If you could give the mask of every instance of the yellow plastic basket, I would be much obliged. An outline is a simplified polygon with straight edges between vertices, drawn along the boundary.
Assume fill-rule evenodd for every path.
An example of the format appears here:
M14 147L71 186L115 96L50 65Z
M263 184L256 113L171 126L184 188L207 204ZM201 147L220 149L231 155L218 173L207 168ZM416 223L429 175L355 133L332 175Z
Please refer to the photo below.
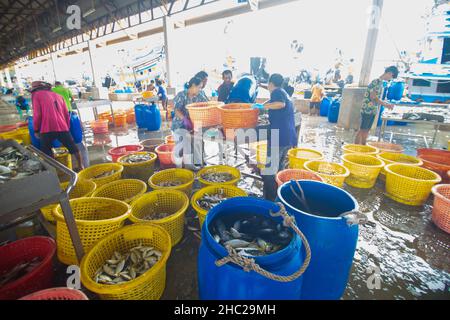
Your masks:
M268 142L266 141L261 141L255 144L256 151L256 155L257 167L261 169L265 168L267 160L267 148Z
M65 166L70 169L72 169L72 157L68 150L64 147L60 147L62 148L54 148L53 150L54 154L54 158L59 162ZM60 150L66 152L64 153L58 154L57 155L56 150Z
M350 175L350 171L344 166L340 164L321 160L312 160L305 163L304 165L307 170L317 174L322 178L324 182L342 188L344 184L345 179Z
M150 177L154 172L155 163L157 158L156 154L152 152L147 152L135 152L126 155L119 158L117 162L121 164L124 168L122 176L127 179L138 179L146 183ZM140 154L145 155L147 154L151 156L151 159L147 161L136 163L128 163L124 162L127 157L134 154Z
M157 190L141 196L133 201L131 205L131 214L129 218L133 223L150 223L158 225L165 229L169 234L171 238L171 242L173 246L179 243L183 237L184 231L184 217L189 205L189 199L185 193L177 190ZM144 216L154 214L158 212L166 212L172 214L162 219L154 220L147 220L143 219Z
M344 166L348 168L351 174L346 178L345 182L349 185L356 188L372 188L375 184L378 176L381 170L384 166L384 162L376 157L370 155L358 153L352 153L348 154L345 154L341 157L343 161Z
M385 163L385 166L394 163L399 163L407 165L418 166L422 166L423 162L421 159L408 155L400 153L387 152L383 152L379 154L376 156ZM383 168L380 173L380 178L385 179L385 175L386 173L384 168Z
M78 177L82 179L91 180L95 182L98 187L113 181L120 179L123 171L123 165L116 163L106 163L94 165L82 170L78 173ZM111 175L105 177L99 178L94 178L103 173L112 171L112 170L116 171Z
M288 151L289 168L292 169L305 169L304 165L307 161L314 160L319 160L323 159L323 154L320 152L312 149L306 148L293 148Z
M375 155L379 153L379 149L375 147L368 145L350 144L346 144L342 147L343 153L343 154L356 153L363 153L369 155Z
M238 197L246 197L247 193L243 190L235 186L231 185L214 185L212 186L208 186L199 190L192 196L191 203L192 208L197 212L199 220L200 228L201 228L207 215L208 211L201 208L197 203L198 200L202 198L206 194L216 194L222 191L224 195L229 198Z
M135 199L143 194L147 191L147 184L140 180L136 179L122 179L120 180L114 181L102 186L95 191L92 195L92 197L101 197L114 199L130 203Z
M166 265L171 252L171 242L169 234L162 227L152 224L137 224L125 227L101 239L83 258L81 264L81 280L84 286L89 290L99 295L100 298L106 300L156 300L161 297L165 288L166 276ZM153 247L162 253L161 259L151 268L146 272L133 280L121 284L113 285L100 284L95 282L94 278L98 269L117 251L123 254L132 248L141 244Z
M93 181L89 180L78 179L76 184L69 194L69 199L74 199L84 197L90 197L95 190L96 189L96 185ZM54 215L54 209L59 205L56 203L51 205L41 208L41 212L45 219L51 222L55 222ZM66 190L67 186L68 186L68 182L64 182L60 184L61 190Z
M26 126L27 127L22 127L15 130L15 132L17 139L22 140L25 146L26 145L30 145L31 143L31 138L30 136L28 127Z
M385 166L386 174L386 188L387 196L396 201L408 205L419 206L425 203L431 192L432 187L441 181L441 177L436 173L427 169L415 166L395 163Z
M216 165L214 166L209 166L202 169L197 172L197 176L199 181L203 186L218 185L237 185L241 177L240 171L234 167L222 165ZM221 173L228 173L232 175L233 179L229 181L220 183L216 183L208 181L202 178L203 175L207 173L212 173L210 172Z
M131 207L124 202L118 200L106 198L85 197L70 200L70 204L76 223L83 247L84 252L88 252L95 242L107 235L121 228L131 211ZM60 205L58 205L54 212L56 223L56 231L57 253L58 259L63 263L69 265L79 264L77 259L70 235Z
M194 173L192 171L185 169L174 168L172 169L167 169L156 173L151 176L148 182L150 187L155 190L159 190L161 189L168 190L170 189L182 191L190 196L195 177ZM162 187L158 185L162 182L169 181L174 181L178 180L182 182L182 184L177 186L171 187Z

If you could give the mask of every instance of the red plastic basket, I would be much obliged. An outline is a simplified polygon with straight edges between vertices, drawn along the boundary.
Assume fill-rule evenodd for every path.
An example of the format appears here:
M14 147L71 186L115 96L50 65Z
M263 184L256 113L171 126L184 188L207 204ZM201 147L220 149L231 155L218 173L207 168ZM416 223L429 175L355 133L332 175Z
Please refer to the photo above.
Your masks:
M173 157L173 153L175 146L175 144L163 144L157 147L156 146L155 152L157 153L161 169L171 168L175 167L175 165Z
M417 150L418 157L423 161L423 167L424 167L437 173L441 176L443 183L449 183L450 179L447 173L450 169L450 151L441 150L435 149L422 148Z
M16 129L16 124L12 124L14 125L0 125L0 133L12 131Z
M282 184L291 180L313 180L323 182L323 180L321 177L314 173L306 170L300 169L287 169L279 172L276 176L276 181L278 185L279 186L283 185Z
M91 122L91 127L94 134L101 134L108 133L108 120L104 120L100 119L101 120L96 120Z
M62 287L58 288L52 288L39 291L26 296L19 299L20 300L89 300L87 296L82 292L78 290Z
M432 214L432 220L439 228L448 233L450 233L450 184L441 184L433 187L432 192L434 195L434 200Z
M52 261L56 251L56 243L52 238L40 236L35 236L19 240L1 247L0 248L0 274L7 272L19 264L33 259L37 257L42 259L41 263L30 272L22 277L5 285L0 288L0 300L14 300L34 292L51 287L53 280L53 265Z
M122 157L122 156L130 154L130 153L143 151L144 147L141 145L123 145L125 146L121 146L113 148L108 151L108 153L112 158L112 162L117 162L118 158Z

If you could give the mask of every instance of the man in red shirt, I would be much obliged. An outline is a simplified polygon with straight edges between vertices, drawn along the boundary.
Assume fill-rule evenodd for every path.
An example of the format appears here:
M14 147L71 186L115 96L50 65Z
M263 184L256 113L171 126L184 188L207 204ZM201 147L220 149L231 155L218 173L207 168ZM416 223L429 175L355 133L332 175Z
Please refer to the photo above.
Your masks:
M41 144L41 150L49 156L53 156L51 148L53 140L58 140L68 149L70 153L75 155L80 169L84 169L80 153L70 133L70 116L64 100L61 96L51 91L51 84L41 81L34 81L32 84L31 93L33 112L33 124L35 135L40 136Z

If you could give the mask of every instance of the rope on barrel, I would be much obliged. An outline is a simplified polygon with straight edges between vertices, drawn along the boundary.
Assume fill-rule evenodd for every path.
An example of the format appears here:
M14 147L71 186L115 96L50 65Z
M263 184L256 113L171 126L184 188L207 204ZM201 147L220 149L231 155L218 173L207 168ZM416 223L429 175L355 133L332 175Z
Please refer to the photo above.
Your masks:
M269 272L258 265L253 258L248 258L238 254L236 250L230 246L225 247L230 255L223 258L216 260L215 264L220 267L230 262L232 262L242 267L245 272L253 271L269 279L281 282L290 282L300 277L306 270L309 265L311 258L311 252L309 244L306 238L296 225L295 218L287 213L283 204L281 203L276 203L281 209L275 213L270 211L271 216L275 217L279 216L283 217L283 222L284 226L292 228L295 233L299 235L305 247L306 255L305 259L301 268L294 273L288 276L282 276Z

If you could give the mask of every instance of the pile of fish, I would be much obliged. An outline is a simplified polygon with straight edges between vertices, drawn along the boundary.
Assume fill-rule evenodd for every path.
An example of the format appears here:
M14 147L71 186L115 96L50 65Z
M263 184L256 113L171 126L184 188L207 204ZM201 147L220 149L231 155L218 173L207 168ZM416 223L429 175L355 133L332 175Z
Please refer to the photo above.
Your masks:
M216 183L222 183L227 182L234 179L233 175L227 172L216 172L210 171L212 172L207 172L201 175L202 179L203 179L209 182Z
M246 256L260 256L272 254L286 247L291 241L293 236L292 231L288 228L283 226L282 222L278 223L274 220L268 217L246 214L215 218L208 228L215 241L225 247L230 246L236 250L240 254Z
M203 209L208 211L223 201L229 198L225 196L223 192L223 189L220 189L218 193L214 194L209 194L207 193L202 196L198 201L197 199L197 204Z
M151 154L145 153L147 154L132 154L122 159L121 162L132 164L136 163L145 162L151 160L152 158Z
M17 149L14 147L7 147L0 150L0 184L4 183L12 179L17 179L32 175L40 172L44 170L44 168L38 160L32 159L27 155L23 154Z
M183 181L179 180L166 180L168 181L163 181L158 183L157 185L161 187L174 187L179 186L183 184Z
M161 259L162 253L154 248L149 246L145 246L141 245L134 247L124 254L115 251L111 258L111 259L105 261L104 265L95 273L95 282L102 284L107 284L111 285L123 283L135 279L147 271L157 263Z
M69 153L67 149L65 148L54 148L53 151L54 155L57 156L67 154Z
M146 220L159 220L167 217L173 214L173 213L166 212L164 211L160 211L156 210L156 212L151 212L147 214L143 215L141 219Z
M103 172L93 177L93 179L97 179L107 177L113 175L116 171L114 170L109 171Z
M34 269L41 263L41 259L39 257L35 257L35 258L28 262L21 263L17 265L9 271L4 273L0 275L0 288L5 285L18 279L24 276L30 272Z

